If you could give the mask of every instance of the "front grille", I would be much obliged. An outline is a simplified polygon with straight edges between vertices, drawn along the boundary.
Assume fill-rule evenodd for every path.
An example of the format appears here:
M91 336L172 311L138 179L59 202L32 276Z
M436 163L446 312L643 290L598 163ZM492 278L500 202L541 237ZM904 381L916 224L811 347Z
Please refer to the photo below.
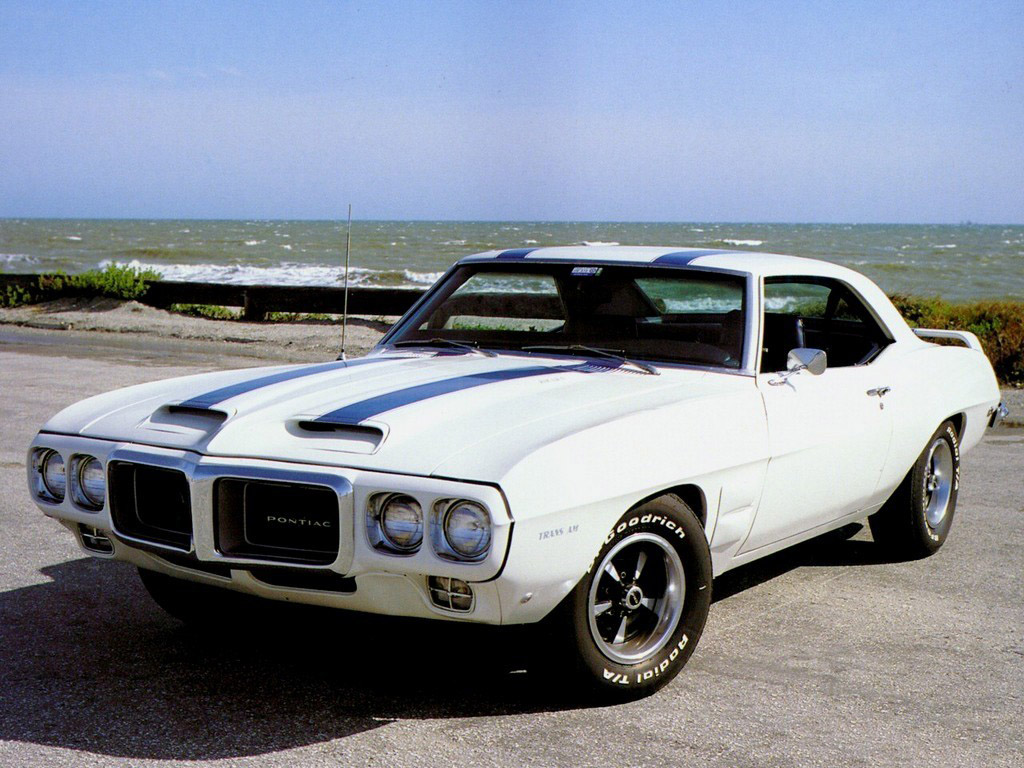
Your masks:
M109 472L111 513L116 530L125 536L181 549L187 551L191 549L192 523L189 484L186 475L181 471L118 461L111 463Z
M334 490L321 486L224 478L216 481L214 489L217 548L223 555L328 566L337 558L340 540L339 507L337 495Z

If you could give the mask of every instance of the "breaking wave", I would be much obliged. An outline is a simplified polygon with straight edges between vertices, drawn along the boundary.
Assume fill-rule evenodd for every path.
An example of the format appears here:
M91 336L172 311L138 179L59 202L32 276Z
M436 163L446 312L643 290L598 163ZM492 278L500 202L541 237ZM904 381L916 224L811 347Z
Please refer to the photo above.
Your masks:
M4 253L0 253L0 265L29 264L38 263L39 259L30 255L14 253L8 254Z

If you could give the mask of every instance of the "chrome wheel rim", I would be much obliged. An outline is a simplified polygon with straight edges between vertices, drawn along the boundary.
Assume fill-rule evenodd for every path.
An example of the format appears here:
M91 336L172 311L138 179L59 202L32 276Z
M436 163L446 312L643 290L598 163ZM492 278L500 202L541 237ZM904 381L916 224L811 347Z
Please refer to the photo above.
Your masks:
M947 515L952 492L954 471L952 452L948 443L940 437L934 441L929 450L925 471L924 482L925 516L928 524L933 530L938 528Z
M663 538L651 533L635 533L618 542L601 560L590 587L587 604L590 632L599 650L611 660L623 664L634 664L644 661L665 647L678 626L685 598L685 574L681 560L675 548Z

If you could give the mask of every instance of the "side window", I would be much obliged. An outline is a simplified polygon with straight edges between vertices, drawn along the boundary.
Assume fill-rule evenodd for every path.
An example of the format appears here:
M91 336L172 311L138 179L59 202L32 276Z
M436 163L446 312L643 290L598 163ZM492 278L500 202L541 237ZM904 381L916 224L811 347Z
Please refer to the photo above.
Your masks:
M820 278L769 278L764 285L764 337L761 372L784 371L789 350L796 347L808 347L826 351L829 368L851 366L868 362L890 341L859 298L841 282Z
M765 311L775 316L810 318L824 318L828 307L828 300L832 292L832 287L815 283L785 282L767 282L765 286Z

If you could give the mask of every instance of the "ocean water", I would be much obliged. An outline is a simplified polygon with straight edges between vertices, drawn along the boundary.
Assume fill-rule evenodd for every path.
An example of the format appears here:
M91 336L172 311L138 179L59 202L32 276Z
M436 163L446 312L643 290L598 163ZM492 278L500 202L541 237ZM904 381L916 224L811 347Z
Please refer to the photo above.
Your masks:
M984 298L1024 299L1024 226L976 225L895 225L560 222L356 221L352 226L351 286L427 287L459 257L488 249L600 242L625 244L712 247L783 253L820 258L849 266L870 276L886 291L961 300ZM341 221L88 220L0 219L0 272L81 271L114 263L153 268L167 279L224 282L241 284L338 285L342 283L346 225Z

